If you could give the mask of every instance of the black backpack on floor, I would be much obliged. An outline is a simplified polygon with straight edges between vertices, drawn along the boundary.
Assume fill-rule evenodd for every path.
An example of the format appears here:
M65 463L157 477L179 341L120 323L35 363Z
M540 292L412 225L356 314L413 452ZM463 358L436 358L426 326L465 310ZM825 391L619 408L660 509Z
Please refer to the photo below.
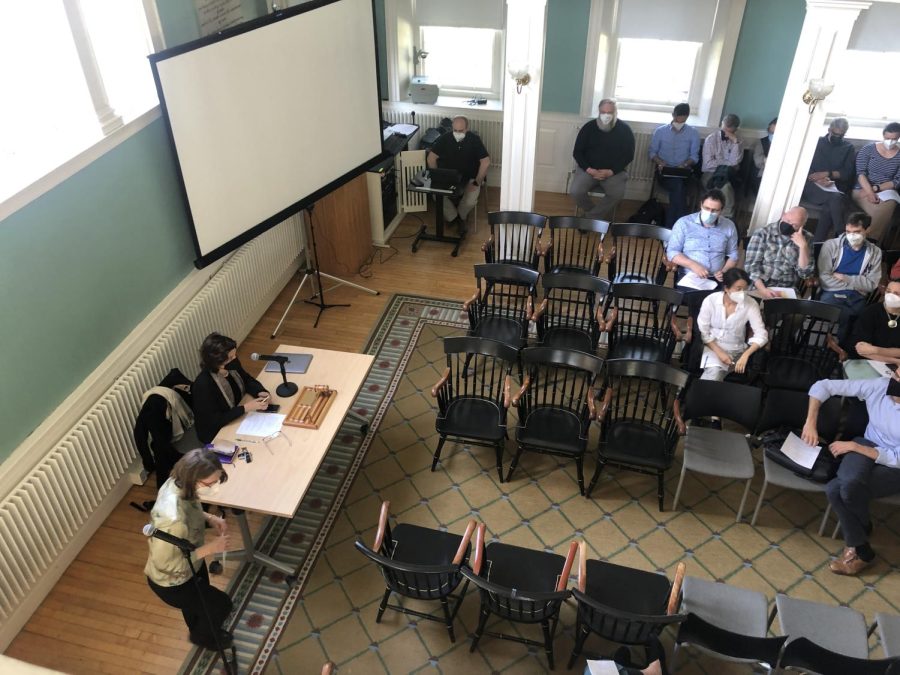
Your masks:
M630 217L628 222L633 223L651 224L660 226L664 225L665 219L665 208L656 198L652 196L643 203L635 213Z

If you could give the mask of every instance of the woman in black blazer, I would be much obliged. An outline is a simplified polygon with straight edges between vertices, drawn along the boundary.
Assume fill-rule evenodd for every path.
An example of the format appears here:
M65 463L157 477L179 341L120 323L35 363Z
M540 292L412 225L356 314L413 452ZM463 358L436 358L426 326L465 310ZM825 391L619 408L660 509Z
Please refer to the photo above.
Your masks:
M268 406L270 395L259 381L252 377L244 370L236 356L236 343L233 339L213 332L204 341L200 349L201 371L194 383L192 389L197 437L203 443L211 443L221 428L247 412L263 410ZM244 394L248 394L256 399L240 404Z

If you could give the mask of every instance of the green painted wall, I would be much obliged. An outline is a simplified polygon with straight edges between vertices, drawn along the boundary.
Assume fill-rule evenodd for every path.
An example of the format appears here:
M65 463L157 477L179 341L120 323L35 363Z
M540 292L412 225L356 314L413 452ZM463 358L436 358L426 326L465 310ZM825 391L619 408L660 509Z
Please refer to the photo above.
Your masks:
M171 155L161 119L156 121L33 202L0 223L0 342L0 461L4 460L192 269L193 247Z
M547 27L545 39L544 72L541 107L542 111L548 111L578 114L580 109L582 80L584 75L584 66L590 11L590 0L549 0L547 6Z
M724 112L735 112L741 116L743 127L764 129L772 118L776 116L780 107L805 15L805 0L747 0L746 6L724 105Z

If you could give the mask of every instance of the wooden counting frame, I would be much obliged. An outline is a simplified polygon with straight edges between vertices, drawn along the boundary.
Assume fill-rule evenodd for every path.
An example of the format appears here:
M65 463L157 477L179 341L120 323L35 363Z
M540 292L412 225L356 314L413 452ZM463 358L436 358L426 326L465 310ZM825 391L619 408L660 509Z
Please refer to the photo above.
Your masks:
M309 429L318 429L328 410L336 397L337 392L326 385L303 386L299 395L290 412L284 421L284 425Z

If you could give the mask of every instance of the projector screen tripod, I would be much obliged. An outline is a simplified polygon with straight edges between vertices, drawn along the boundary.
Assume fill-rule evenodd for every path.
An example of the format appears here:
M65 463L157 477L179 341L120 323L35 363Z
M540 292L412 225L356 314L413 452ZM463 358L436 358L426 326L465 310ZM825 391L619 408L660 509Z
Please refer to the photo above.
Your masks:
M313 205L306 209L310 246L306 252L306 265L302 272L303 276L297 289L270 337L275 337L308 279L315 290L312 296L303 302L319 307L313 328L317 326L323 312L328 309L338 307L350 307L349 303L339 304L330 304L325 302L325 290L322 284L323 277L336 283L331 289L344 285L349 286L372 295L379 295L380 292L329 274L320 271L316 243L312 214ZM309 248L311 248L312 255L311 257Z

